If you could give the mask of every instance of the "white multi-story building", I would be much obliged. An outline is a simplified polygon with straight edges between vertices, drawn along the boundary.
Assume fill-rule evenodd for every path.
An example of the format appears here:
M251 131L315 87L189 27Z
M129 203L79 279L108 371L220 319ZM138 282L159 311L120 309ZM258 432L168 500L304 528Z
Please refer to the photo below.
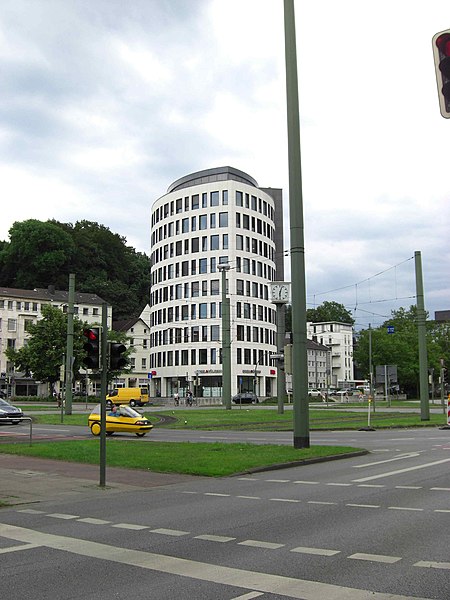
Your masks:
M150 357L151 387L165 397L194 388L198 396L222 396L221 346L222 342L220 265L228 264L227 283L231 317L231 394L241 391L254 390L261 396L273 396L276 388L276 368L271 364L270 355L276 351L276 307L270 300L269 281L283 279L283 226L281 189L260 188L255 180L247 174L231 167L221 167L193 173L173 182L166 194L155 201L152 207L151 226L151 291L150 314L151 342Z
M336 322L323 322L317 323L307 322L307 334L310 339L331 349L331 370L329 386L343 388L347 387L354 382L353 352L353 325Z
M64 312L68 311L68 291L59 291L50 286L46 289L27 290L11 288L0 288L0 387L7 390L11 396L44 395L48 394L48 386L37 382L23 373L16 372L13 365L8 360L5 353L6 348L19 349L25 345L28 337L27 329L30 324L35 323L42 318L42 306L50 304ZM103 300L95 294L75 292L74 316L89 324L101 324ZM108 305L108 327L111 327L112 317L112 308Z

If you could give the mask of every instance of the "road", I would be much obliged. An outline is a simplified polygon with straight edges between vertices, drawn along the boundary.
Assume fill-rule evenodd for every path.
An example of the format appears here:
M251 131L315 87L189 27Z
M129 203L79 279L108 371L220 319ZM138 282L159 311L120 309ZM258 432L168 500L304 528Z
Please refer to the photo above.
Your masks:
M407 598L446 599L450 598L450 552L448 531L450 526L450 432L432 429L361 432L320 432L312 434L312 442L365 446L371 450L371 455L238 477L216 479L194 478L172 485L110 493L105 489L94 495L62 498L0 510L0 544L3 600L42 599L65 597L73 600L123 598L242 600L296 598L311 600L398 600ZM290 434L265 434L226 432L163 432L167 435L212 438L268 440L290 444ZM151 439L162 437L162 430L153 430Z

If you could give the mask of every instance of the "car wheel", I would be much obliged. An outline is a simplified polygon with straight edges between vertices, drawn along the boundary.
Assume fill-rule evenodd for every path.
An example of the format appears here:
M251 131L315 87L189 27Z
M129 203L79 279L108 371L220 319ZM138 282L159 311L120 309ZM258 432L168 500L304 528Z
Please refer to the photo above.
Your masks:
M101 431L101 426L99 422L94 422L91 426L91 433L95 436L99 436Z
M141 437L145 436L147 432L136 432L136 436Z
M136 405L136 401L134 400L130 400L129 404L130 404L131 407L135 407Z

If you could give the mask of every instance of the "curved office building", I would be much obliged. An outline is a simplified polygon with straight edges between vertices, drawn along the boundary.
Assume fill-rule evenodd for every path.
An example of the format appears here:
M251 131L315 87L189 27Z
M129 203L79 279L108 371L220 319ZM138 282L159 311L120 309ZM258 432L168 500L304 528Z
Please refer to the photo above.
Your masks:
M269 355L276 352L276 306L271 302L269 284L273 280L283 280L283 236L282 197L280 189L260 188L251 176L230 166L205 170L185 176L171 184L167 193L153 203L151 219L151 279L150 324L151 338L150 363L152 395L171 396L177 391L182 397L189 387L196 396L210 397L222 395L222 366L221 361L222 339L222 282L221 265L228 265L226 272L227 294L230 300L231 376L231 393L255 390L259 397L276 395L276 370L271 363Z

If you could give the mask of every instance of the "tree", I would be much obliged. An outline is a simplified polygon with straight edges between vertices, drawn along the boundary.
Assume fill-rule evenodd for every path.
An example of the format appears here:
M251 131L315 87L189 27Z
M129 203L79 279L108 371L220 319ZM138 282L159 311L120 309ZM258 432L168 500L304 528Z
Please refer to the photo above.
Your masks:
M6 355L14 364L17 370L31 374L35 380L47 382L53 387L56 381L60 380L60 371L66 351L67 341L67 316L60 309L47 305L42 307L43 318L36 323L28 325L27 329L30 336L27 344L18 350L6 349ZM74 317L73 355L75 360L73 367L74 379L78 378L79 369L85 354L83 347L84 341L82 333L85 323Z
M306 310L306 318L308 322L318 323L319 322L336 322L349 324L353 325L355 321L352 317L350 311L347 310L344 305L333 301L324 301L321 305L316 308Z

